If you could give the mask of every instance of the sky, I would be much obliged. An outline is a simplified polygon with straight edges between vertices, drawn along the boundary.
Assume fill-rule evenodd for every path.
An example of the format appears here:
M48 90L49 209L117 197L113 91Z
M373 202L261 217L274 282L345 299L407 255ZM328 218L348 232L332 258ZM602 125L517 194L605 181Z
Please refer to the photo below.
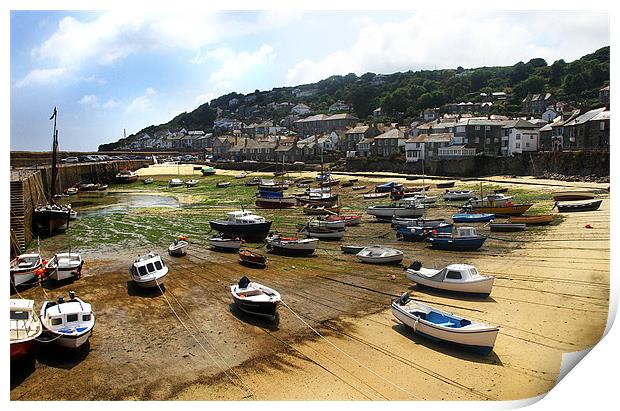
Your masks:
M312 82L337 74L389 73L410 70L508 65L542 56L549 64L560 58L571 61L609 44L609 16L606 12L536 11L469 11L447 10L392 11L275 11L159 10L62 11L12 10L10 16L10 150L47 150L51 148L52 124L48 119L57 106L60 150L96 150L99 144L115 141L123 136L123 128L128 136L149 125L167 122L176 115L232 91L244 93Z

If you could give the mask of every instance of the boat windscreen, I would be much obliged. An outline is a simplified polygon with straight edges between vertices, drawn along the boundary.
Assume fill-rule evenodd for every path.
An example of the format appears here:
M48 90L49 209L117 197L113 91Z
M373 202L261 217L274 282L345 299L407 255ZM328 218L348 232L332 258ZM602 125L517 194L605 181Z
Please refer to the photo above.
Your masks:
M13 320L27 320L29 317L29 312L25 311L15 311L11 310L10 313L10 319Z
M157 270L161 270L163 268L162 263L160 260L158 260L154 262L155 266L155 267Z
M66 317L66 321L69 322L73 322L78 321L78 314L67 314Z
M139 275L141 276L148 275L147 270L145 266L139 266L138 269Z
M154 267L153 263L149 263L146 265L148 272L153 272L155 271L155 267Z

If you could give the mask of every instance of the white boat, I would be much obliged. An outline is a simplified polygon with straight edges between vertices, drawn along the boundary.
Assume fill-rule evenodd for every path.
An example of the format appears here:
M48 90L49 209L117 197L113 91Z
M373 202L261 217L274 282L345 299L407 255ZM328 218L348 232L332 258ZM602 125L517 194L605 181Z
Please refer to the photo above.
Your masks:
M208 221L212 229L229 236L242 238L248 241L263 241L269 232L272 222L261 216L255 214L250 211L243 210L239 211L234 211L227 213L227 219L221 219Z
M378 245L375 245L366 247L356 254L356 256L360 261L368 263L379 264L384 264L397 263L401 262L404 256L403 252L399 250L391 248Z
M230 290L235 306L241 310L247 313L266 317L270 319L275 319L277 307L281 301L281 297L278 292L271 288L255 282L251 282L245 275L237 284L230 286Z
M452 264L447 266L440 270L436 269L425 268L418 262L414 262L406 271L406 277L418 284L437 289L458 292L490 295L495 277L481 275L474 266L466 264Z
M175 239L175 241L168 247L168 251L169 255L174 256L182 256L186 255L188 245L188 241Z
M40 314L41 321L47 333L51 334L53 341L58 345L69 348L78 348L86 342L92 333L95 323L95 316L92 310L91 305L76 297L74 291L69 291L69 299L65 301L63 297L59 297L57 301L45 301L42 306Z
M513 196L507 196L501 193L496 194L492 194L486 196L481 199L475 198L470 199L469 202L473 207L491 206L491 207L495 206L499 207L507 205L512 200Z
M425 210L423 206L414 204L398 203L394 203L389 205L383 205L371 206L367 208L367 213L381 219L391 219L394 217L415 218L423 216Z
M32 352L37 339L41 334L43 330L41 322L39 318L34 311L34 301L27 299L10 299L10 357L11 361L16 360L25 356Z
M168 186L171 187L179 187L184 185L184 183L181 179L177 178L173 178L168 181Z
M33 253L31 254L21 254L10 262L10 281L13 286L18 286L26 284L34 283L38 277L37 270L44 268L40 254Z
M420 194L422 195L416 193L410 196L403 197L400 201L402 202L409 203L426 204L430 204L434 203L438 200L438 196L431 196L423 194Z
M239 251L240 247L243 242L243 240L239 238L228 238L221 236L216 236L209 238L209 244L218 249L229 251Z
M148 177L142 180L145 185L151 184L155 181L154 180L152 177Z
M266 239L266 246L268 250L278 254L291 255L309 255L314 253L319 241L317 238L304 238L284 237L278 234L271 234Z
M468 200L475 197L475 193L471 190L446 190L446 191L443 196L443 199L447 201L453 201Z
M241 179L247 177L248 174L244 172L241 173L235 176L236 179Z
M489 354L493 349L499 331L499 327L473 321L437 309L422 303L409 299L409 294L405 294L392 302L392 312L395 317L418 334L434 340L440 340L473 349L483 354Z
M66 194L71 195L79 194L78 193L79 191L77 187L71 187L66 189Z
M69 220L73 220L77 219L78 213L78 212L72 209L70 209L69 214Z
M184 182L187 188L188 187L195 187L199 182L200 181L195 179L191 179Z
M163 279L168 273L168 268L159 255L153 252L147 254L139 257L135 260L130 269L130 279L134 281L139 287L148 288L157 287L163 284Z
M346 224L345 220L329 220L321 217L317 217L316 219L312 218L308 220L307 224L311 227L321 227L335 229L344 229Z
M50 279L57 281L61 281L70 278L76 279L80 278L83 265L83 261L81 255L78 253L59 253L49 260L45 266L45 270Z
M346 254L356 254L363 250L366 246L354 245L341 245L341 251Z
M345 233L345 228L337 229L333 229L318 227L313 227L306 226L299 232L307 236L307 237L328 240L339 240L343 238Z

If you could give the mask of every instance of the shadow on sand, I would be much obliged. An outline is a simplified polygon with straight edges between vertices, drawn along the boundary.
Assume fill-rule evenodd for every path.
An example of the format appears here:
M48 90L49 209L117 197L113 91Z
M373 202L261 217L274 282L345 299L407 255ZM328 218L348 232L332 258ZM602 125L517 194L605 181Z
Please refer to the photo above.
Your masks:
M76 349L61 347L52 342L42 344L37 353L37 360L41 363L51 367L69 370L77 365L86 358L90 350L90 342L88 339L84 344Z
M10 390L14 389L27 379L36 369L36 353L31 353L18 360L12 361L10 363Z
M144 288L139 286L133 281L129 280L127 283L127 287L128 295L133 296L138 296L148 298L152 298L160 296L166 289L164 284L160 284L161 292L159 287Z
M232 302L229 306L230 312L238 319L246 323L262 328L266 329L270 331L279 331L279 323L280 317L277 311L274 319L267 318L269 317L250 314L241 310Z
M442 297L447 297L451 299L463 301L496 303L496 301L490 296L486 294L464 293L451 291L446 291L433 288L429 287L419 284L409 285L408 289L412 291L422 292L428 295Z

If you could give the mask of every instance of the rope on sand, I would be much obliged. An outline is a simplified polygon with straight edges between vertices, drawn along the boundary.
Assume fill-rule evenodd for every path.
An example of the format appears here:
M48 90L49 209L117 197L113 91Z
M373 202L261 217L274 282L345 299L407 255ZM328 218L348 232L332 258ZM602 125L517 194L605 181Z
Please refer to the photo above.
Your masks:
M285 302L281 300L282 305L283 305L296 317L304 324L309 328L317 335L324 340L329 344L335 349L350 359L354 362L361 367L365 369L377 377L410 396L418 401L422 399L405 389L400 386L377 373L335 345L309 324L300 316L289 306Z

